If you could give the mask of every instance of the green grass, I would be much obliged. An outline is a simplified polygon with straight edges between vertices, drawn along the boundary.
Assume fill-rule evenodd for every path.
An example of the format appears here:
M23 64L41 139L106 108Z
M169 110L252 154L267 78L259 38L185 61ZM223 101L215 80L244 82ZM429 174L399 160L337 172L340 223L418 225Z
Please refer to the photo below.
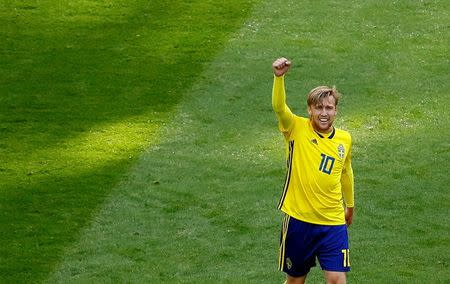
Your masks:
M2 173L7 181L1 200L2 231L1 270L2 280L25 282L35 275L50 282L239 283L282 283L284 276L276 270L280 214L275 210L284 177L284 148L270 104L271 61L281 55L291 58L294 65L287 79L288 102L296 113L305 115L305 94L317 84L335 85L344 95L339 111L338 125L353 133L357 212L350 232L352 272L348 275L350 283L445 283L449 281L448 163L450 156L448 139L450 115L446 107L450 101L448 45L449 4L444 1L367 1L359 3L303 1L254 1L254 11L227 42L229 32L241 25L251 3L241 12L241 6L174 3L163 22L158 16L161 11L143 2L112 2L80 2L80 6L57 10L49 6L41 11L30 4L22 12L36 15L34 25L20 21L5 22L8 41L0 46L7 56L0 73L2 78L1 125L6 138L2 143ZM67 41L74 40L73 23L80 34L86 37L71 65L65 59ZM167 72L156 72L159 61L149 55L156 53L174 63L164 67ZM40 50L44 34L54 38L46 53ZM309 277L312 283L322 282L320 269L315 269ZM182 19L192 24L172 30ZM38 24L44 11L51 22ZM201 18L210 24L210 32L205 33ZM78 91L66 99L64 88ZM55 60L52 65L29 64L35 62ZM63 33L51 23L62 25L68 33ZM162 55L177 49L175 58ZM157 34L167 40L165 44L155 40ZM81 82L63 73L82 76ZM122 68L124 53L130 61ZM19 3L10 1L8 7L17 7ZM201 52L192 47L198 45L206 49ZM214 6L216 13L203 13Z
M64 247L77 239L79 229L87 225L100 204L143 150L158 140L158 131L170 117L170 113L196 78L232 32L241 25L251 6L251 0L239 6L209 1L114 1L66 1L56 4L49 1L5 1L0 9L1 22L0 106L1 158L0 164L1 194L1 226L0 273L3 280L16 281L44 278L57 262Z

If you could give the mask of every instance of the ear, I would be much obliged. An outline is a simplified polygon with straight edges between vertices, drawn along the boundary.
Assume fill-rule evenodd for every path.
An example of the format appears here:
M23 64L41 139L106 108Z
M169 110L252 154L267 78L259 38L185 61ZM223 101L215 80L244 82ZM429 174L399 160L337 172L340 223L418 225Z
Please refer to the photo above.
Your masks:
M307 110L310 117L312 114L311 106L308 105Z

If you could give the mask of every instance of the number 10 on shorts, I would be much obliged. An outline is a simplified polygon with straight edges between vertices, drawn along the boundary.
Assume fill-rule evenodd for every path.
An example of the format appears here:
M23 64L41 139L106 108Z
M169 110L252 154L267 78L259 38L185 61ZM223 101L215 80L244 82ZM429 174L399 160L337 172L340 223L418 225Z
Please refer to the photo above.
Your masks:
M343 256L343 266L346 267L350 267L350 266L349 249L344 249L342 250Z

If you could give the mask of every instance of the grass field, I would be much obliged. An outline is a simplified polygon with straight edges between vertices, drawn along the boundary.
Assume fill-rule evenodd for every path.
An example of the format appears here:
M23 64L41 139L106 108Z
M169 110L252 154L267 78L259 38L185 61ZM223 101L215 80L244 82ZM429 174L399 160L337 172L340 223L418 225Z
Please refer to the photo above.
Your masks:
M305 115L305 93L318 84L335 85L344 95L339 111L338 126L351 131L354 141L354 167L356 179L356 216L350 232L352 265L349 283L450 283L448 169L450 165L449 136L449 41L450 5L445 1L368 1L353 3L342 1L169 1L87 1L63 2L57 5L44 1L11 1L0 7L1 40L0 91L0 180L0 242L0 282L39 282L246 283L282 283L283 275L276 271L280 213L275 210L284 177L284 147L270 104L272 77L270 65L275 58L282 55L290 58L294 65L287 79L288 102L296 113ZM310 277L312 283L322 282L320 270L315 268Z

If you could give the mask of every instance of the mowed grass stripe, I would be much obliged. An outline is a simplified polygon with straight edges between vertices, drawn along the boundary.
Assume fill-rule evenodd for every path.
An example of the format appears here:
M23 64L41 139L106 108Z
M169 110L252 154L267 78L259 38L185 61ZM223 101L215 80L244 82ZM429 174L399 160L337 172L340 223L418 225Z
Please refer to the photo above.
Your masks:
M130 175L116 188L90 227L83 231L79 242L71 248L49 282L117 281L167 283L204 283L209 282L244 283L281 283L283 277L275 271L277 240L281 219L275 209L281 189L284 174L283 147L270 106L271 73L270 62L281 53L294 61L294 69L288 79L289 103L299 113L305 113L303 95L317 83L334 84L344 93L338 124L354 133L355 145L354 152L358 208L351 234L353 271L348 280L357 283L407 283L412 281L444 283L449 280L447 250L449 225L446 221L449 201L447 168L449 159L448 142L442 138L449 130L439 122L449 120L447 91L449 82L444 79L449 70L445 60L448 16L448 3L443 1L410 3L383 1L366 1L355 8L348 3L286 2L266 1L232 40L227 49L216 58L204 73L197 73L195 86L191 88L173 123L164 128L163 140L142 157ZM309 279L314 283L319 281L320 272L316 269ZM317 17L323 14L335 17Z
M78 230L88 223L100 204L144 149L158 142L158 129L165 124L183 95L232 32L241 25L251 8L253 1L218 3L211 1L115 1L103 0L53 3L46 1L6 1L0 8L1 37L0 46L2 61L0 68L0 122L1 144L0 177L1 181L0 206L2 213L0 217L0 282L19 282L38 281L46 277L58 260L60 252L78 237Z
M446 247L448 242L449 223L445 222L448 202L446 169L449 157L448 142L439 138L448 128L439 128L438 116L448 120L449 115L444 106L450 101L445 91L449 83L444 80L448 67L441 60L446 49L445 38L437 35L448 34L443 23L448 19L445 2L404 4L387 1L367 1L354 7L347 3L319 3L315 1L287 2L265 1L255 11L242 30L233 37L227 47L208 67L188 93L172 123L164 129L164 141L144 155L128 178L122 182L91 227L87 229L50 281L121 281L125 280L161 283L282 283L283 276L276 272L277 246L281 218L275 207L282 189L284 173L283 140L277 132L275 119L270 106L271 74L270 63L281 54L290 58L295 63L287 81L289 103L296 112L305 115L304 97L308 90L319 84L336 85L344 94L337 126L350 130L354 137L354 163L356 178L357 214L351 230L353 271L348 280L357 283L430 282L429 274L437 284L448 280ZM321 281L321 271L316 268L308 278L314 283ZM375 19L369 17L372 12L378 15Z
M93 223L82 235L78 244L70 250L58 269L48 282L123 281L153 283L192 283L223 282L240 283L247 282L260 283L261 278L280 281L282 276L276 273L276 242L278 213L274 208L279 186L278 182L282 182L283 168L279 165L273 168L272 159L281 162L283 155L275 141L281 142L279 135L274 131L273 116L268 103L271 75L266 56L255 57L253 42L258 38L261 21L274 6L266 2L259 6L241 30L231 40L224 51L210 63L206 70L198 75L196 84L189 90L175 117L162 131L162 142L152 147L142 157L128 177L114 190L113 194Z

